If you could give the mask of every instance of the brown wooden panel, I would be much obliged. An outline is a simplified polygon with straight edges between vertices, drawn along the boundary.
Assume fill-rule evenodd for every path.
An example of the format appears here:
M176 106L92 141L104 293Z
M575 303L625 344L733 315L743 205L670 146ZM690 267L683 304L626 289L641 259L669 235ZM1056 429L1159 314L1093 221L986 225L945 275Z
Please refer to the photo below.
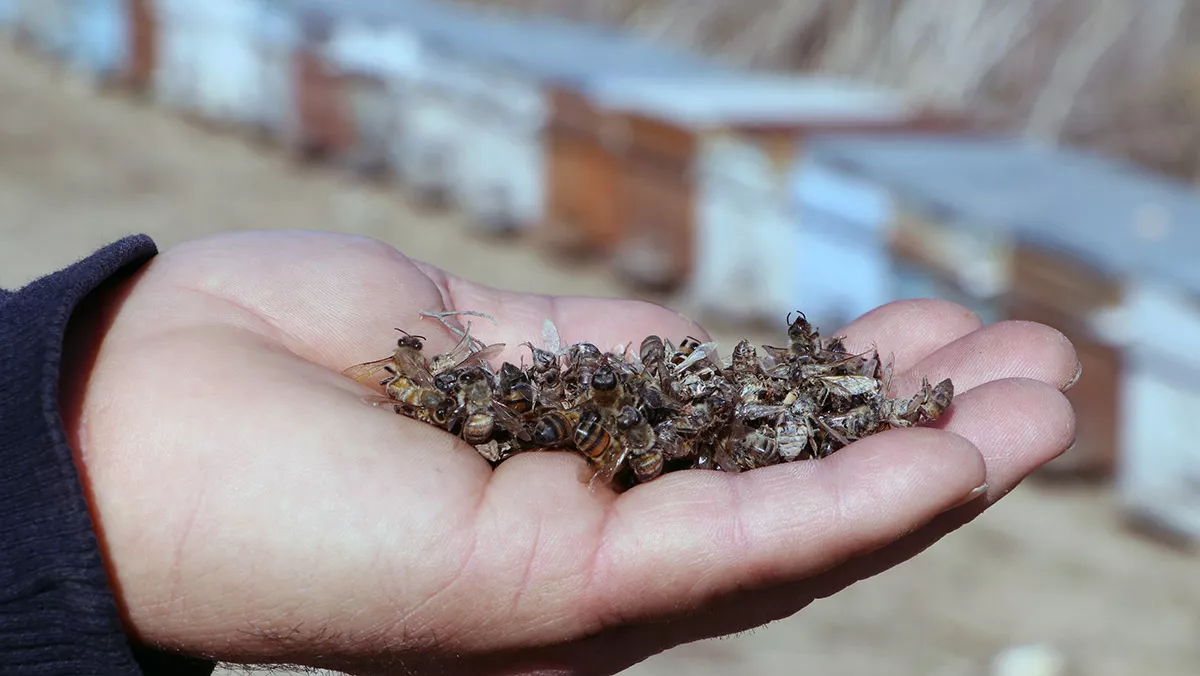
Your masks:
M124 85L140 92L149 87L152 81L156 58L156 50L155 46L157 23L150 0L128 0L127 20L129 24L129 31L127 37L129 41L129 58L123 75Z
M316 54L304 49L296 51L296 61L297 85L296 90L299 125L299 150L304 154L325 157L343 152L353 144L354 136L351 122L338 80Z
M606 149L597 138L575 131L556 129L550 132L548 140L548 202L547 217L543 227L543 243L560 252L575 255L606 255L612 251L620 237L622 203L618 198L619 159Z
M1013 272L1013 294L1031 301L1045 304L1068 316L1085 318L1098 309L1119 305L1122 295L1122 287L1119 281L1105 275L1077 259L1050 251L1028 244L1019 244L1014 249Z
M641 114L628 113L614 117L624 120L629 152L649 156L662 157L672 163L689 164L697 149L697 130L683 127L668 121Z
M566 89L555 87L550 90L549 98L551 111L551 118L549 127L581 130L584 134L596 134L603 123L605 115L594 107L588 99L576 92Z
M677 288L685 282L692 272L694 237L694 189L688 166L648 153L630 153L622 183L622 196L625 204L626 225L618 253L617 267L631 285L666 290Z
M1119 348L1102 343L1090 336L1075 318L1050 306L1019 298L1011 298L1008 303L1008 316L1012 319L1040 322L1059 330L1072 341L1083 369L1080 380L1066 395L1074 408L1076 416L1076 446L1045 466L1042 475L1108 480L1115 474L1120 429L1119 400L1122 371L1122 353Z

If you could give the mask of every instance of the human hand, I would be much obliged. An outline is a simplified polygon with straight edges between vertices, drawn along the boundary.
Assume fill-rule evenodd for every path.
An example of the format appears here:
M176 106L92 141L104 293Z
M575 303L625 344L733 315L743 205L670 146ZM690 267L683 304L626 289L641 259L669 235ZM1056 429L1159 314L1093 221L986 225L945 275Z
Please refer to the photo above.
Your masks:
M556 322L565 343L586 340L606 347L652 334L704 337L703 330L671 311L641 302L521 295L480 287L411 260L372 240L309 231L229 234L190 242L164 252L129 280L93 300L72 324L63 392L63 413L128 630L149 645L227 661L299 663L363 673L405 669L455 673L611 673L682 642L740 631L794 613L813 600L904 560L973 517L1072 442L1073 412L1060 391L1076 373L1075 351L1059 333L1040 325L1008 321L985 328L964 308L940 301L906 301L879 308L842 330L851 349L876 346L895 357L895 389L911 395L923 376L953 378L958 394L940 429L901 429L866 438L823 460L784 464L741 474L695 471L672 473L623 494L591 493L577 477L582 458L562 452L518 454L493 471L473 449L445 432L361 403L365 390L338 371L391 351L395 325L425 334L430 354L449 348L456 338L429 319L417 326L418 310L467 309L490 312L499 324L475 321L476 336L509 345L502 358L517 361L520 341L539 339L544 317Z

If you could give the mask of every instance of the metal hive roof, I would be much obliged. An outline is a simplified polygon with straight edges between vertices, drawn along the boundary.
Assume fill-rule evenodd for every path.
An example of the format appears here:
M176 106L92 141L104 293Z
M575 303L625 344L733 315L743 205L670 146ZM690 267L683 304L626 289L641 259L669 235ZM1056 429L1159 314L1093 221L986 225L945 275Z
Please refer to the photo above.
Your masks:
M618 30L610 30L543 16L517 16L477 10L434 0L280 0L301 11L353 20L406 26L417 32L426 43L459 56L518 69L545 80L580 82L613 74L649 75L709 72L730 69L716 61L683 51L655 45Z
M929 136L840 135L814 139L805 152L885 184L907 197L929 204L962 227L1001 229L1038 245L1068 253L1112 274L1156 277L1200 295L1200 196L1187 186L1149 173L1131 165L1083 151L1027 143L1004 137L951 139ZM1147 235L1146 225L1163 228L1160 238Z

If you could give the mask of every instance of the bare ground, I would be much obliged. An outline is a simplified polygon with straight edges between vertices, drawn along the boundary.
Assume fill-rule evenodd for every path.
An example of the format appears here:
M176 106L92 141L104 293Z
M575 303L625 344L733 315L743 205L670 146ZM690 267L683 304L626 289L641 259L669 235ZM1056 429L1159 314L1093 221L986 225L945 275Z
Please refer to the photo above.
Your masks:
M1065 654L1077 676L1183 675L1200 674L1200 560L1129 534L1118 525L1113 498L1107 490L1026 485L980 519L907 564L814 605L794 617L745 635L681 647L637 666L629 674L822 674L948 676L985 674L995 652L1015 643L1050 642ZM140 231L152 235L163 248L185 239L225 230L299 227L353 232L385 240L412 255L482 282L513 289L612 296L623 293L601 270L571 269L545 261L524 243L491 244L469 236L458 217L425 214L407 205L399 192L389 187L369 187L328 170L296 168L280 154L233 135L199 129L149 105L115 94L94 95L57 76L50 66L0 47L0 286L13 287L66 264L123 235ZM716 332L726 345L732 333Z

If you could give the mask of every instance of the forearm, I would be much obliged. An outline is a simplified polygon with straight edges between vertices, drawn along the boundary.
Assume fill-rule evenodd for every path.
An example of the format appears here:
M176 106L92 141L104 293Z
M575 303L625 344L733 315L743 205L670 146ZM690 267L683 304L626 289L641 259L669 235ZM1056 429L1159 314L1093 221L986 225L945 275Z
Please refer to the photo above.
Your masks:
M0 291L0 467L0 622L0 671L13 674L88 673L125 674L188 673L186 665L150 667L157 657L139 657L127 640L106 571L101 549L58 406L64 339L73 314L86 297L109 280L143 264L157 252L152 241L142 236L124 239L67 268L33 282L18 291ZM199 674L212 671L209 664Z

